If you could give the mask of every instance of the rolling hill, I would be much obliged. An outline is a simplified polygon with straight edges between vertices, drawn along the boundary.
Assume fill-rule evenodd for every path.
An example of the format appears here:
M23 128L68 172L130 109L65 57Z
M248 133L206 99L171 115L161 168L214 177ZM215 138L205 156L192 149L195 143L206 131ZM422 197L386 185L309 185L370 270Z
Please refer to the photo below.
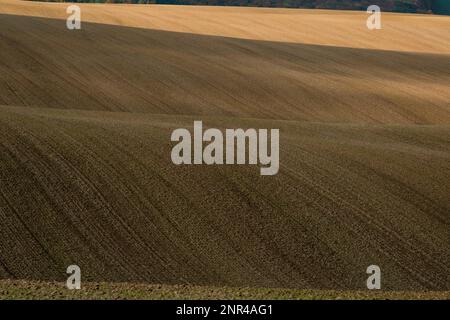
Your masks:
M369 31L365 25L366 13L355 12L244 8L107 5L82 4L82 30L68 31L65 24L65 4L0 0L0 279L64 281L68 264L80 264L85 281L131 282L148 284L346 290L365 290L367 265L376 264L382 268L383 290L450 290L450 19L440 16L383 14L383 30ZM256 166L176 166L170 160L170 134L176 128L192 128L193 120L202 120L205 126L216 128L280 128L280 171L276 176L261 177Z

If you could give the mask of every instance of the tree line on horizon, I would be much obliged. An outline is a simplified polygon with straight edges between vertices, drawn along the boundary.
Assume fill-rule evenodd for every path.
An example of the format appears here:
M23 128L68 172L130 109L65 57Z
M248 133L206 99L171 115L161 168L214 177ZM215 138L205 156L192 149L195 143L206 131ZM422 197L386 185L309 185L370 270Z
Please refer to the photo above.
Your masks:
M229 6L245 6L268 7L302 8L319 9L365 10L371 5L378 5L383 11L387 11L411 13L431 13L435 3L441 3L443 0L46 0L50 2L96 3L122 3L145 4L167 4L190 5L206 5Z

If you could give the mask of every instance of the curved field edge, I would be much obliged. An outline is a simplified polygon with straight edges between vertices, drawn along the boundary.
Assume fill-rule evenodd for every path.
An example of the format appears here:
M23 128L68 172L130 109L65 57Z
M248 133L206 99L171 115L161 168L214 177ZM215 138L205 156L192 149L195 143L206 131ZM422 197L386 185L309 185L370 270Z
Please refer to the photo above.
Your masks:
M406 15L391 16L396 26L385 25L383 32L367 36L364 15L314 14L292 11L263 14L258 10L232 14L229 23L240 27L243 36L226 34L221 16L229 17L228 13L216 9L217 19L212 19L203 8L142 8L138 15L133 7L109 6L87 6L82 18L91 10L97 14L92 22L83 21L82 30L68 31L64 20L47 17L24 16L25 12L38 15L39 7L12 2L13 11L0 0L0 105L10 105L62 109L77 109L139 113L257 118L326 122L405 124L450 124L450 92L447 87L450 82L450 51L445 40L450 34L450 23L438 17L419 19ZM199 34L183 25L175 30L168 28L157 30L140 26L129 27L126 22L135 18L141 21L154 21L153 16L172 21L173 26L183 16L189 18L192 28L198 28L211 21L218 21L216 34ZM277 33L278 28L296 30L292 36L299 41L275 41L270 37L244 36L259 26L254 20L261 21L273 16L274 31L265 34ZM375 46L344 47L333 40L346 39L351 43L369 39ZM309 42L302 38L305 32L316 37L332 37L328 43ZM418 25L412 33L409 29L396 34L401 25ZM62 15L65 11L57 4L48 11L59 9ZM427 51L434 43L439 43L439 49ZM116 25L107 24L114 16L118 21ZM422 30L430 30L427 37L420 37ZM396 52L392 49L392 43L401 45ZM379 42L387 34L390 43ZM323 34L315 29L323 29L331 32ZM350 34L355 29L359 31L357 35ZM412 35L414 40L406 41Z
M450 53L448 45L450 38L448 31L450 27L449 17L417 14L404 14L383 12L382 32L368 32L366 25L367 13L358 11L327 10L312 10L277 8L189 6L114 4L100 4L76 3L82 10L82 22L167 31L256 40L311 44L345 47L400 51L438 53ZM62 26L65 27L67 3L52 3L11 0L1 0L0 13L64 20ZM410 25L414 25L413 31Z
M379 299L400 300L450 300L450 291L427 291L419 292L397 291L347 291L325 290L303 290L272 288L223 287L184 285L174 285L154 284L95 282L83 283L81 290L68 290L63 282L54 282L19 280L0 280L0 299L16 299L20 300L33 299L55 299L59 300L66 299L119 299L123 300L132 299L159 300L157 299L204 300L210 299L229 300L315 300L317 299L328 300Z

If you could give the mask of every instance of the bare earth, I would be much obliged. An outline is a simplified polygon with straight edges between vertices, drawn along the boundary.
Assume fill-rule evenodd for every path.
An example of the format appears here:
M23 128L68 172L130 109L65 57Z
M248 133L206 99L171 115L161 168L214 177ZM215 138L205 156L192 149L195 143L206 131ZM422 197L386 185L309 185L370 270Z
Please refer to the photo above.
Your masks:
M66 4L0 0L0 280L0 298L71 298L59 282L66 280L66 266L78 263L89 290L74 294L80 298L105 297L128 298L349 298L449 298L450 274L450 17L426 15L383 14L383 30L370 31L365 27L367 13L313 10L82 4L82 31L66 30ZM177 128L191 128L194 120L202 120L205 126L219 128L280 128L280 171L277 176L261 177L257 166L175 166L170 160L170 133ZM366 292L367 266L373 264L381 266L384 293L370 294Z
M51 299L133 299L194 300L202 299L217 300L231 299L236 300L281 300L338 300L342 299L349 300L355 299L362 300L368 299L391 300L405 299L410 300L435 300L450 299L450 291L442 291L407 292L385 291L367 291L305 290L270 288L209 287L188 285L170 285L123 283L83 283L82 290L67 290L64 283L56 282L17 280L0 280L0 299L17 299L21 300L34 299L46 300Z

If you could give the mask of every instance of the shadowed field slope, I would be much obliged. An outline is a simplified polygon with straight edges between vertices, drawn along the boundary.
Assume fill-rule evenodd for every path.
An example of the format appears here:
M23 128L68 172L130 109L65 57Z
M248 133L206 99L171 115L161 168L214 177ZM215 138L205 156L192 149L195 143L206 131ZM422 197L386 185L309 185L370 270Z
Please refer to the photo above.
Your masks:
M406 289L449 288L450 260L450 224L448 195L450 191L450 129L446 127L401 127L311 124L281 121L222 119L204 119L205 125L215 127L266 127L275 125L281 129L281 169L276 177L261 177L256 166L174 166L170 158L170 133L173 127L191 127L193 118L54 110L3 106L0 120L1 140L1 258L0 272L3 277L61 279L66 265L76 262L83 267L85 280L145 281L155 283L191 283L207 285L237 285L308 288L363 288L365 284L365 267L376 262L384 267L384 288Z
M365 27L365 14L285 10L280 9L110 6L83 5L83 30L70 32L65 26L65 5L0 0L0 279L64 280L67 265L80 264L85 280L228 286L274 287L308 289L365 289L367 265L381 265L384 290L450 290L450 67L448 18L388 14L384 33L374 33L375 43L367 40L372 34ZM183 127L191 128L194 120L203 120L205 127L228 128L280 128L280 169L277 176L261 177L257 166L175 166L170 160L172 130ZM297 22L308 29L294 27Z
M425 25L435 22L447 43L447 48L418 40L419 45L403 45L404 52L384 51L407 35L391 31L393 39L374 48L352 48L296 43L304 39L293 31L294 42L278 42L192 34L186 26L176 28L184 32L161 31L84 22L81 31L68 31L64 20L1 15L0 24L0 104L112 111L122 111L164 114L207 115L340 122L450 124L450 51L444 30L450 30L450 22L439 17L422 17ZM365 27L364 35L354 35L355 43L372 35L364 25L366 16L353 14L346 18L357 21ZM348 36L345 32L353 30L351 25L334 21L331 14L331 26L344 28L336 39ZM128 7L119 6L105 7L114 10L117 16L126 21ZM108 20L109 15L101 13L104 6L93 6L101 21ZM404 20L404 24L415 23L416 16L393 15ZM199 8L195 15L202 21L208 21L206 12ZM249 30L258 30L255 21L240 35L250 37ZM144 7L141 13L145 18L145 13L153 14L153 7ZM164 17L178 17L178 8L171 14L160 13ZM419 49L423 51L429 48L431 52L414 53L404 51ZM276 20L284 29L288 28L290 19L284 23ZM289 14L291 10L282 11L277 15ZM321 18L314 22L322 26ZM246 14L240 20L246 22ZM237 8L246 12L248 8ZM40 5L54 8L48 4Z

